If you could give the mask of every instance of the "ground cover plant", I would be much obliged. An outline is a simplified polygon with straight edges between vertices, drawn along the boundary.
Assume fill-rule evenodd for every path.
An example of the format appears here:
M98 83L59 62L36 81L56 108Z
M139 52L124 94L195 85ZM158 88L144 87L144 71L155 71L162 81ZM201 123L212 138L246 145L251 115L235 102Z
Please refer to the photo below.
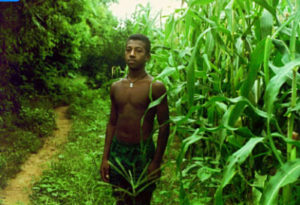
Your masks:
M26 159L29 154L36 153L43 143L45 138L51 135L56 126L55 123L55 116L52 107L42 99L39 99L40 103L34 103L30 105L28 100L22 98L21 103L21 107L18 113L13 113L5 112L0 118L0 186L1 188L5 187L7 180L20 171L20 166Z
M100 178L99 170L104 138L107 117L109 113L109 105L107 99L107 94L101 90L91 90L85 89L81 96L77 98L71 103L68 111L70 119L72 120L72 129L69 135L69 143L65 145L62 152L58 156L59 161L52 162L49 170L45 171L40 181L34 184L33 189L32 200L33 204L113 204L111 197L107 197L111 194L108 185L102 185Z

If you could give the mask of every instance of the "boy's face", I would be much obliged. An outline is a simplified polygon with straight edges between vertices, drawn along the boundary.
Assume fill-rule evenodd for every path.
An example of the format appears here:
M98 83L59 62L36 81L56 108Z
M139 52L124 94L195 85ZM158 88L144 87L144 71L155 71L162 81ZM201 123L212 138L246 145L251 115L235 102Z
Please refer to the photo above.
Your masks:
M146 51L144 42L139 40L129 40L127 43L125 51L125 60L127 65L132 69L136 69L144 67L146 62L150 59L150 56Z

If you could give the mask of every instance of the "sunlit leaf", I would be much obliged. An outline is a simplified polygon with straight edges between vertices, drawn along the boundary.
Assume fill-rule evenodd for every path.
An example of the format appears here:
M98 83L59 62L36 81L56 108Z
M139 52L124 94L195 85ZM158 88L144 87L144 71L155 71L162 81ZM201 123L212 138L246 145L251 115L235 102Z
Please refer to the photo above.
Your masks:
M270 205L277 204L277 203L276 199L280 188L288 184L295 182L300 176L300 160L299 158L293 161L290 161L286 163L279 169L275 175L271 177L263 194L261 200L261 204L264 205Z

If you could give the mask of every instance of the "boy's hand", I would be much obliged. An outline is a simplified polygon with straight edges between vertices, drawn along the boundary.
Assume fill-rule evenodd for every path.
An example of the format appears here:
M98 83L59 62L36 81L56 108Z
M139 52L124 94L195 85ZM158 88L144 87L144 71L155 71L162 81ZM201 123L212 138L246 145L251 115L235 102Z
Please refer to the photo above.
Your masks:
M153 161L149 164L148 169L148 176L149 180L151 180L159 178L161 175L160 163L157 163Z
M109 165L108 160L102 160L102 163L100 169L101 176L103 181L105 182L109 182Z

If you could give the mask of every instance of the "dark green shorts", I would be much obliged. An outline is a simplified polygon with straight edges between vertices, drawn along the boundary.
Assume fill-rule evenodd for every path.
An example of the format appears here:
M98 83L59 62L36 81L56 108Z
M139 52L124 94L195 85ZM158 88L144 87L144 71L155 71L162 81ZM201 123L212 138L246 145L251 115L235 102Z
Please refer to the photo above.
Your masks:
M147 181L147 168L149 164L152 160L154 156L155 152L155 148L154 143L151 137L142 143L136 144L128 144L118 141L114 136L111 146L110 151L109 160L111 164L110 169L109 178L112 185L117 188L119 187L128 191L133 194L136 194L143 191L153 192L156 186L154 182Z

